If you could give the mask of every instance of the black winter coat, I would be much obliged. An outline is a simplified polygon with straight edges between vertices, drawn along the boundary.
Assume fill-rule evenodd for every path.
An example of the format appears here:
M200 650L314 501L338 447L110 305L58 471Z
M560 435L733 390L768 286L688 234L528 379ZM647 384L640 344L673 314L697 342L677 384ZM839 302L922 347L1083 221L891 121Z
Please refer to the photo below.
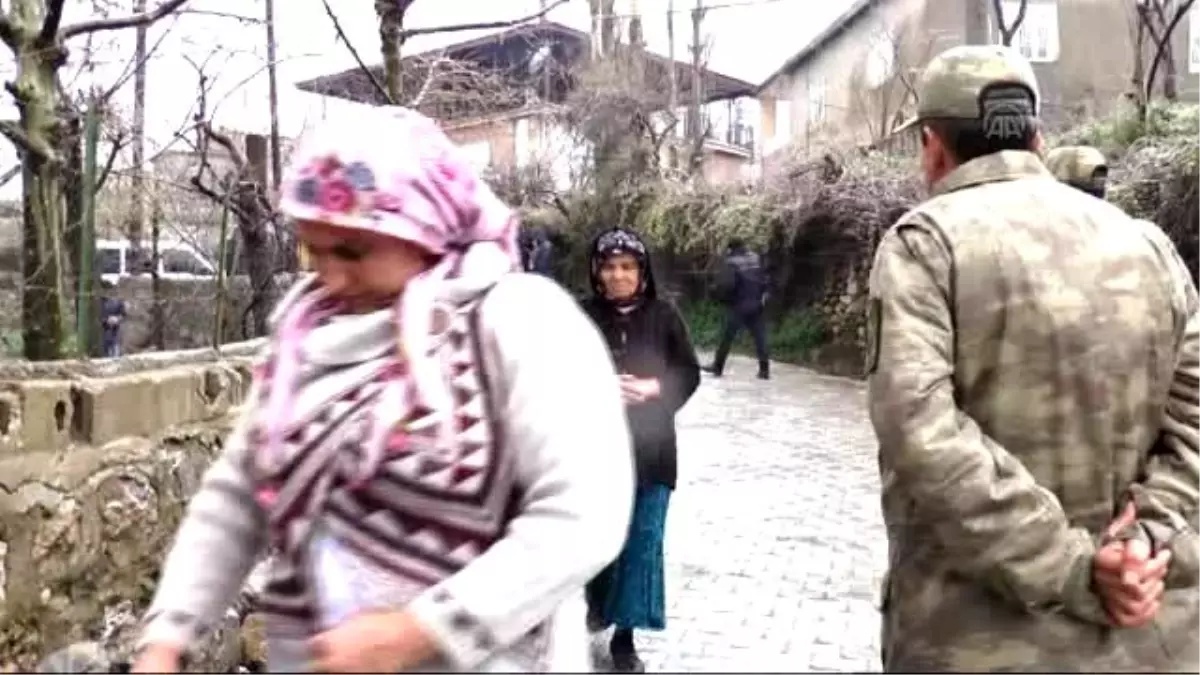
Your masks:
M640 485L661 484L674 490L677 474L677 450L675 416L695 391L700 381L699 365L686 325L677 309L670 303L656 298L651 287L641 305L627 313L622 313L605 299L596 296L584 302L584 309L604 335L619 372L642 378L658 378L661 388L661 397L644 403L627 406L627 414L633 437L638 480Z

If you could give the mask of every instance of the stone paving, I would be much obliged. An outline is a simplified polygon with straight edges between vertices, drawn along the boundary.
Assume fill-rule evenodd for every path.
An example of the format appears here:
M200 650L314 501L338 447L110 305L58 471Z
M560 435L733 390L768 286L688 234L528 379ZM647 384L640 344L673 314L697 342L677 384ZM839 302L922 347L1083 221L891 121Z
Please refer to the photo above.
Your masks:
M679 484L670 506L666 543L668 623L663 633L637 633L637 644L650 672L734 672L879 671L879 585L886 559L886 546L879 510L876 456L861 384L782 365L776 367L769 383L754 379L755 365L750 359L732 357L723 379L706 375L698 392L679 417ZM606 636L596 636L595 651L606 651Z

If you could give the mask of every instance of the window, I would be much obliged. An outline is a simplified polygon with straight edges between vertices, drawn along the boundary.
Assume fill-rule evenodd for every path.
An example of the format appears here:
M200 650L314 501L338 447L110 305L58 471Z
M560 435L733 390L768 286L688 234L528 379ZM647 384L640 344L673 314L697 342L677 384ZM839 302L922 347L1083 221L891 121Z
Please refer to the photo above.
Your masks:
M775 118L773 141L777 144L786 144L790 139L792 131L791 112L791 101L784 99L777 99L774 104Z
M179 249L168 249L160 253L163 274L176 274L202 276L211 276L211 272L206 267L195 255L188 251Z
M1189 73L1200 73L1200 6L1194 6L1189 12Z
M101 275L117 275L121 273L121 251L117 248L99 248L96 250L95 265Z
M534 150L531 135L530 123L527 117L516 121L514 125L514 151L516 166L522 167L530 163L534 155Z
M1059 32L1058 9L1056 0L1028 0L1025 15L1013 38L1011 46L1032 62L1056 62L1059 55ZM1011 24L1019 13L1020 7L1020 0L1001 0L1001 6L1005 25ZM993 13L989 11L989 17L992 28L991 32L999 43L1000 35L998 24Z
M824 122L826 118L827 109L826 84L824 79L809 80L808 93L808 121L811 126L816 126Z
M467 159L477 171L482 171L490 166L491 160L490 152L491 150L489 141L484 140L472 143L464 143L460 147Z

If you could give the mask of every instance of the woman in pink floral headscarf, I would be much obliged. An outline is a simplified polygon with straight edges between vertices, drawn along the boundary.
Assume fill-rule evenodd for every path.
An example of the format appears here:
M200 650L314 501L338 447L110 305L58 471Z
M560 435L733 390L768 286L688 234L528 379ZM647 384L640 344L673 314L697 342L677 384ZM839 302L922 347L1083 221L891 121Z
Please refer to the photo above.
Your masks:
M327 125L301 141L282 184L281 211L292 220L316 272L292 288L275 312L269 350L258 368L242 418L189 506L146 621L137 669L148 673L178 669L180 657L230 605L254 561L271 545L270 580L257 610L266 616L270 667L276 671L359 672L402 671L587 671L589 666L582 588L620 549L630 513L611 506L633 502L629 441L618 385L601 338L564 290L540 277L516 273L515 217L487 188L433 122L407 109L372 109L353 125Z

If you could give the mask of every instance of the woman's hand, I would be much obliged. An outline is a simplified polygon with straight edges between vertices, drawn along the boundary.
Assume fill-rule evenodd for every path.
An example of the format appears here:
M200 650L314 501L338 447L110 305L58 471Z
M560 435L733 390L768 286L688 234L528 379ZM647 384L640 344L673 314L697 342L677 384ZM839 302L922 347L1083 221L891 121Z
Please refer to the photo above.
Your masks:
M640 378L627 374L621 374L620 383L623 399L626 404L634 404L643 403L658 398L661 394L661 386L658 378Z
M131 673L179 673L181 661L181 650L170 644L150 644L140 651L131 668Z
M318 635L309 641L313 659L312 672L342 673L399 672L413 669L437 655L437 645L409 613L402 611L372 611L358 614L332 629Z

